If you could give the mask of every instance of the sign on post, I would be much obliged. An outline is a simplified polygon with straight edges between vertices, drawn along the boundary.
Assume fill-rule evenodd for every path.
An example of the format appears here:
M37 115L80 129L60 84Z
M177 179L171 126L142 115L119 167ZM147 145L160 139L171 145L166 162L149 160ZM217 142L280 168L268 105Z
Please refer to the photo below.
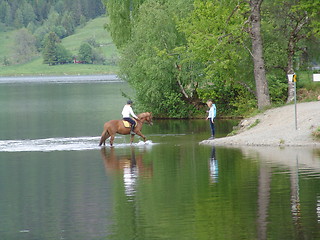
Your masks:
M293 76L296 74L288 74L287 77L288 75L288 80L289 82L293 82Z
M313 81L316 81L314 82L319 81L320 81L320 74L313 74Z

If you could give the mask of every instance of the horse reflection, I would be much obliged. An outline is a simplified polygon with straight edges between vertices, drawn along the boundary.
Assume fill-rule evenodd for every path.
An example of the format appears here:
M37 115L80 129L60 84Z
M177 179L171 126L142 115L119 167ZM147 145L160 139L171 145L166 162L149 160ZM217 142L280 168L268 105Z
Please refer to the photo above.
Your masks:
M136 189L135 190L138 177L149 178L152 176L152 166L147 165L146 167L143 161L143 154L135 155L135 150L132 146L131 150L131 154L122 154L117 155L114 148L109 149L103 148L101 150L101 155L104 162L105 171L110 174L114 174L114 173L123 175L123 180L125 191L126 196L134 196Z

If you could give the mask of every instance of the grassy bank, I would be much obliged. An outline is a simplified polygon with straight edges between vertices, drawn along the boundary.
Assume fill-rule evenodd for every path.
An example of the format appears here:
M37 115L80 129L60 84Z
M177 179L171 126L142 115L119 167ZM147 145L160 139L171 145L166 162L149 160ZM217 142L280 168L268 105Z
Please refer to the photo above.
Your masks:
M7 66L2 65L4 57L9 58L13 55L13 47L15 31L8 32L0 32L0 39L2 43L0 46L0 76L14 76L37 75L76 75L105 74L116 73L118 69L114 64L107 65L87 64L69 64L50 66L46 64L43 64L43 60L41 55L35 57L32 61L22 64L15 64ZM115 46L112 42L111 36L103 27L107 21L107 17L101 17L90 21L83 28L79 28L74 32L76 33L62 40L62 45L72 52L72 54L77 55L80 45L84 42L90 39L95 41L99 46L99 51L101 51L107 60L107 62L113 62L117 57L117 51Z
M0 76L24 76L29 75L27 76L48 75L81 75L102 74L107 74L116 73L118 68L115 66L102 65L90 64L69 64L50 66L42 63L42 58L39 57L30 62L23 64L8 66L0 66Z

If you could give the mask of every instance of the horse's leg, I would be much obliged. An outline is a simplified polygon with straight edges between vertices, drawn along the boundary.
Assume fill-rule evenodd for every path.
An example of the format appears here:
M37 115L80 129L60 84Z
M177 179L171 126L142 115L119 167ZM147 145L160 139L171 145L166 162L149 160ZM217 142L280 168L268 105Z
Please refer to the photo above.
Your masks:
M143 138L144 142L146 142L146 137L140 132L142 131L136 131L136 134Z
M130 143L131 145L133 143L134 135L135 134L131 134Z
M108 131L106 130L108 129L105 129L102 134L101 137L99 145L100 147L103 143L104 147L105 145L106 138L107 140L110 136Z
M111 135L110 142L110 146L113 147L113 143L114 141L115 135Z
M101 135L99 146L101 146L103 144L105 147L106 134L107 130L104 130Z

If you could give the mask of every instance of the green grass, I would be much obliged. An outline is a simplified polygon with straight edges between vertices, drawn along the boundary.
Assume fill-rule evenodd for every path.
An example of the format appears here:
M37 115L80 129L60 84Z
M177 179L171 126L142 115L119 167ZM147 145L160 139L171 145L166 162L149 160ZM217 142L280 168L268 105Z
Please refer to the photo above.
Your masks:
M42 63L42 58L37 58L32 61L24 64L8 66L4 66L0 67L0 76L23 76L27 75L31 76L44 75L81 75L102 74L107 74L116 73L118 69L116 66L101 65L91 64L69 64L50 66Z
M15 31L10 31L8 32L0 32L0 76L12 76L35 75L78 75L103 74L116 73L118 70L118 66L90 64L69 64L50 66L42 63L43 61L42 56L35 57L32 61L22 64L6 66L2 65L4 57L10 57L12 53ZM103 27L107 21L107 17L99 17L89 22L82 28L77 29L74 34L62 40L62 45L72 52L72 54L76 55L81 44L91 38L95 40L100 45L99 49L107 59L117 56L117 52L116 48L112 41L110 34Z
M108 22L106 17L99 17L87 23L85 27L80 29L77 29L74 34L64 39L63 38L62 44L69 50L74 54L77 54L80 46L82 43L91 38L96 40L96 42L100 44L100 49L102 50L106 57L110 57L112 54L116 54L116 48L112 41L110 34L104 29L104 25Z
M2 61L3 57L5 57L9 58L12 54L12 50L14 46L14 37L17 31L15 30L16 31L0 32L0 43L1 41L0 48L0 61ZM0 66L2 63L3 62L0 62Z

